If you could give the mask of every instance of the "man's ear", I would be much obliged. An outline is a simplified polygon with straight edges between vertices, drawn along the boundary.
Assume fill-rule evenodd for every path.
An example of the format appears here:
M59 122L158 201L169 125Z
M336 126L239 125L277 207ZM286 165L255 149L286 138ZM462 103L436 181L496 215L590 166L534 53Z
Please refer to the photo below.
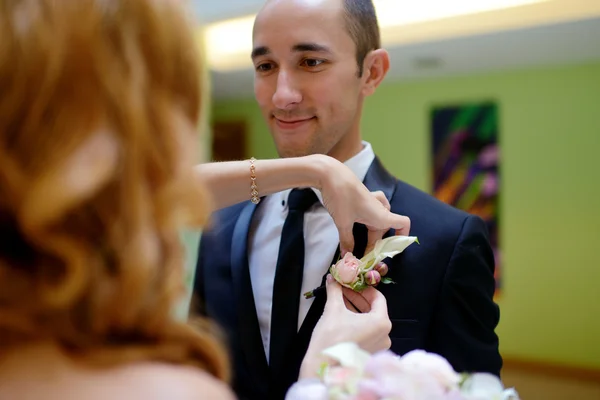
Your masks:
M390 60L388 52L383 49L377 49L368 53L363 63L364 68L363 71L363 78L365 79L363 89L363 94L366 96L372 95L375 91L386 75L390 67Z

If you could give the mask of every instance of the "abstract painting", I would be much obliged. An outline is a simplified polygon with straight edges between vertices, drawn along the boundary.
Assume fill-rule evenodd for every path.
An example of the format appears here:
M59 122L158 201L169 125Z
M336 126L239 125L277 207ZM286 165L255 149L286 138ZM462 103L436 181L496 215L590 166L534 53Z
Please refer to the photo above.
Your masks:
M487 225L496 263L496 295L501 287L501 273L502 269L498 227L499 215L499 179L498 108L494 102L482 102L457 105L434 107L431 116L431 121L433 168L433 193L437 199L482 218Z

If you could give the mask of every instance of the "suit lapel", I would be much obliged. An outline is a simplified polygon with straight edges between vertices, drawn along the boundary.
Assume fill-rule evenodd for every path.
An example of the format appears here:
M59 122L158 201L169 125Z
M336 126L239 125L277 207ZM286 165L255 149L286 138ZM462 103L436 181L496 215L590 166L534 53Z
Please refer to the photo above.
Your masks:
M394 195L396 187L397 179L388 172L383 166L379 159L376 156L368 171L363 182L366 187L371 191L382 191L385 195L389 202Z
M248 235L253 215L258 207L249 201L239 216L233 231L231 250L231 269L234 292L238 321L240 343L247 363L248 372L255 377L257 384L266 384L268 377L268 366L263 346L255 305L249 270L248 257Z
M397 179L388 172L376 156L368 171L363 182L366 187L372 192L377 191L382 191L387 199L391 203L396 190ZM361 224L355 224L354 228L355 242L362 241L361 253L355 251L355 255L359 258L363 256L366 248L367 236L367 230L365 226ZM392 235L396 232L391 228L383 237L387 237ZM359 227L357 231L357 226Z

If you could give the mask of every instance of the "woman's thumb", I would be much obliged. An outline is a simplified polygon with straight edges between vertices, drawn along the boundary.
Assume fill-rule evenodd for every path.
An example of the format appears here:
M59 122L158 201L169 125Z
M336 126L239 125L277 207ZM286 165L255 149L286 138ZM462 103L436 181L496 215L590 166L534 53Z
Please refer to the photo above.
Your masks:
M331 274L328 274L326 280L326 285L327 301L325 307L326 308L336 307L340 304L344 305L343 304L343 294L341 285L336 281Z

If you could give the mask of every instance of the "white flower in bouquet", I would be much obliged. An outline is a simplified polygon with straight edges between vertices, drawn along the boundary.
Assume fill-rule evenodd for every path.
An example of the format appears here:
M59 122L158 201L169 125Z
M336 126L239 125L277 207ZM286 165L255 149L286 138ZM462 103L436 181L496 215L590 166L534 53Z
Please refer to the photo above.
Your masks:
M461 385L461 391L465 400L518 400L518 393L513 389L505 389L500 380L494 375L487 373L477 373L468 375Z

